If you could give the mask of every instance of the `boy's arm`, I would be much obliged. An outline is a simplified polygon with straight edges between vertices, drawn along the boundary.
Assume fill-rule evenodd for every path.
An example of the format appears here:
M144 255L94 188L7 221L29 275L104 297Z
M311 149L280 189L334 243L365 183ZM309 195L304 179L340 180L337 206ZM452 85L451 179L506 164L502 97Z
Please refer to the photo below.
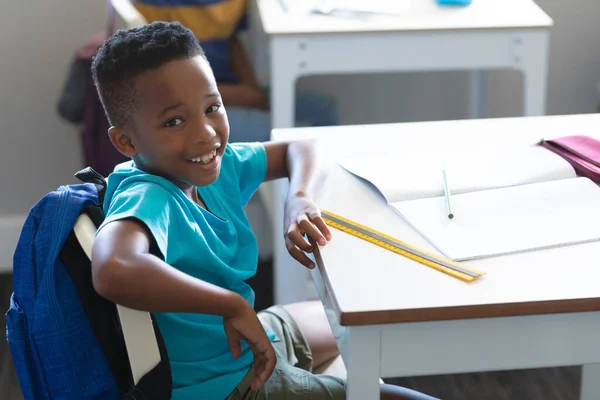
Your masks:
M254 108L267 111L269 107L268 99L264 92L259 86L252 68L238 35L236 33L229 41L229 56L232 69L238 79L238 83L218 83L218 87L225 106L236 106Z
M326 245L327 241L331 240L331 233L321 216L319 208L313 201L313 193L319 177L320 169L318 149L315 141L295 141L291 142L269 142L264 144L267 155L267 171L265 180L269 180L288 177L290 182L284 213L284 231L287 249L294 258L307 267L314 269L314 265L304 252L312 252L313 246L302 236L305 234L322 246Z
M98 234L94 242L92 256L92 274L94 287L99 294L114 302L130 308L153 312L184 312L220 315L230 317L243 307L244 299L237 294L194 278L170 266L157 257L149 253L151 240L149 234L143 225L133 220L122 220L108 223Z
M130 219L111 222L101 229L94 241L92 253L92 277L95 290L104 297L125 307L152 312L180 312L210 314L224 316L224 329L227 336L230 350L235 359L241 355L240 340L246 340L255 355L255 377L252 383L253 390L259 388L270 376L275 366L276 357L272 346L252 307L238 294L192 277L172 267L150 253L151 236L142 224Z

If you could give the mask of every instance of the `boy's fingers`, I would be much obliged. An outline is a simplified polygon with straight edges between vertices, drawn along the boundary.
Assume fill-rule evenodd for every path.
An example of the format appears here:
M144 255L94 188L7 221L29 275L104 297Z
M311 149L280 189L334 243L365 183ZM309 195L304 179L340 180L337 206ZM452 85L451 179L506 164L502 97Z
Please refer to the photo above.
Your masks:
M251 345L251 349L255 355L254 366L254 375L255 375L251 384L251 388L255 390L261 387L270 377L276 365L276 357L275 352L270 341L262 352L258 345Z
M241 353L241 343L239 340L233 339L229 339L228 337L228 342L231 354L232 354L233 358L236 358L240 357Z
M291 256L307 268L312 269L315 267L314 263L310 260L304 252L297 247L295 246L288 246L288 251Z
M264 373L263 363L260 361L261 357L257 355L255 355L254 366L254 376L251 384L251 388L252 390L256 390L261 387L264 382L261 375Z
M267 374L267 379L270 377L274 370L276 366L277 360L275 350L271 348L267 357L265 367L266 372L267 370L268 376Z
M327 244L327 240L321 232L318 227L313 224L306 215L305 218L300 221L299 226L309 237L316 241L319 245L323 246Z
M286 240L286 245L289 252L291 247L297 247L304 251L309 252L313 251L312 245L306 241L298 229L294 229L289 231L288 232Z
M259 376L260 379L263 383L267 381L271 375L275 367L276 363L276 355L273 348L269 343L269 348L265 352L261 358L260 363L261 361L261 372Z
M331 240L332 236L331 232L329 228L326 224L323 218L319 215L316 216L311 218L312 222L320 231L327 240Z
M242 337L236 330L226 323L224 326L229 348L231 353L234 358L238 358L241 354L241 341Z
M275 366L275 362L274 362L267 360L263 363L262 367L261 372L258 377L257 380L259 384L259 387L267 381L272 374Z
M272 371L271 372L266 369L266 361L261 357L259 358L255 358L254 369L254 376L252 384L254 390L258 389L267 381L270 376Z

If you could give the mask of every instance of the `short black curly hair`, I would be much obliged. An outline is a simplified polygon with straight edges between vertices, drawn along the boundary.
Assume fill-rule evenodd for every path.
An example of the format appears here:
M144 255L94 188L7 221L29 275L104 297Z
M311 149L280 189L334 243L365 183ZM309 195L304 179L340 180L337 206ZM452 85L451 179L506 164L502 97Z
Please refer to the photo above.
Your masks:
M125 30L120 30L106 40L99 50L92 63L92 74L95 85L109 122L113 126L121 126L126 124L131 120L131 115L138 107L134 83L134 78L146 71L154 69L174 60L199 56L206 57L197 39L191 31L177 22L164 22L159 21L139 27Z

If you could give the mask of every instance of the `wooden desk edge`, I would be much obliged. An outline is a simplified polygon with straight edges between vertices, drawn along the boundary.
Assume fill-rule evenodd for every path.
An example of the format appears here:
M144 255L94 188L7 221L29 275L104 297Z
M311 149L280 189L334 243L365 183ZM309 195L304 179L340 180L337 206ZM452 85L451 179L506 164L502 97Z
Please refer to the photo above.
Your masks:
M591 299L579 299L548 301L481 305L435 308L425 309L394 310L359 312L338 312L340 324L344 326L355 326L400 323L425 322L466 319L507 317L580 312L600 311L600 297Z
M581 312L600 311L600 298L591 298L508 303L461 306L398 310L365 311L353 312L343 312L333 290L331 283L318 248L317 246L314 254L316 262L324 283L325 289L341 326L358 326L402 323L425 322L467 319L507 317Z

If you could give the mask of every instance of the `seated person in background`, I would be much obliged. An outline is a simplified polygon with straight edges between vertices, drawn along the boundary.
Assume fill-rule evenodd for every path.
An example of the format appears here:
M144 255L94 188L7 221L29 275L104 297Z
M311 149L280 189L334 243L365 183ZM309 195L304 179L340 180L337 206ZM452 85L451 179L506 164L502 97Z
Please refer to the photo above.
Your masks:
M314 144L307 141L228 144L229 128L226 112L211 68L194 34L179 23L156 22L142 27L115 33L99 50L92 67L94 81L111 125L109 136L116 149L131 160L117 166L109 178L104 202L105 220L99 229L93 246L92 263L93 284L99 294L118 304L153 313L163 336L172 369L173 399L322 400L345 399L345 381L337 377L313 374L311 370L338 355L334 339L320 303L308 303L274 307L258 314L253 311L254 291L244 282L256 274L258 247L244 211L245 204L264 180L286 177L290 178L290 190L286 201L285 222L290 254L307 267L315 267L305 253L313 249L303 236L304 232L322 246L332 237L311 196L318 169ZM381 385L382 398L423 400L431 397L397 386Z
M259 86L253 70L244 50L239 34L247 25L247 0L135 0L135 6L148 22L159 21L178 22L190 29L199 40L214 73L223 101L226 106L231 130L230 142L265 141L270 139L271 121L269 98L263 89ZM325 126L338 124L338 109L334 100L327 96L315 93L298 92L296 96L295 118L299 126Z

